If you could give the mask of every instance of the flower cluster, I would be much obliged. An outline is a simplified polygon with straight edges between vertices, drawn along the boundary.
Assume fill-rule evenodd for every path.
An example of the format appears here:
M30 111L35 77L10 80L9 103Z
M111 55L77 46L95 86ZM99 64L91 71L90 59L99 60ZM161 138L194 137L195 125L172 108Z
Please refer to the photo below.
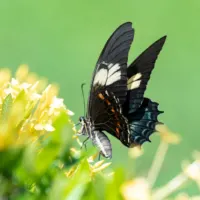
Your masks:
M64 112L68 115L74 114L67 109L63 102L63 99L57 97L58 93L58 87L55 85L47 85L47 80L38 78L34 73L29 73L28 66L26 65L21 65L17 71L15 78L11 78L11 72L7 69L0 69L0 109L1 113L0 118L0 150L6 148L10 146L21 145L37 139L41 136L47 133L55 130L53 123L58 115L63 112Z

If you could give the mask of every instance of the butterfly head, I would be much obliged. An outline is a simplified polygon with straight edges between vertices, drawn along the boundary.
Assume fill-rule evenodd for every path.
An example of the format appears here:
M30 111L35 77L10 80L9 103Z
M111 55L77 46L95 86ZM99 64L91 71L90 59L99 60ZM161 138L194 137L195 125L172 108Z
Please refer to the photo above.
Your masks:
M79 116L79 121L81 124L85 123L85 118L86 117L82 116L80 118Z
M81 116L80 118L79 116L79 121L81 125L81 127L79 131L78 132L79 135L87 135L87 121L85 117Z

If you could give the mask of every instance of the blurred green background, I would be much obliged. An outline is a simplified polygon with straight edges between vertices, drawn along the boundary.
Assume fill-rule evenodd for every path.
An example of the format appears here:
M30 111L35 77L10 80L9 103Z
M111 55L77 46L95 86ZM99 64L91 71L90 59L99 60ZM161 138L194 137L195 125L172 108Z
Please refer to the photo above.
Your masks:
M157 62L150 81L145 95L160 103L160 109L166 112L160 117L161 121L165 122L171 130L180 133L183 139L181 145L170 148L159 178L156 185L164 184L181 170L181 162L185 159L191 158L191 154L194 149L199 149L200 133L199 123L200 101L200 91L199 87L200 83L200 25L199 21L200 17L200 0L187 1L177 0L168 0L163 1L157 0L148 1L128 0L121 1L107 0L96 1L88 0L84 1L44 0L19 0L15 1L9 0L0 0L0 66L4 67L8 67L15 71L19 65L25 63L30 66L31 71L48 78L50 82L57 82L60 86L60 96L64 98L67 106L75 112L74 122L83 114L83 105L80 87L81 83L86 82L87 84L85 90L88 95L92 72L98 57L106 41L112 32L122 23L128 21L132 22L136 32L133 44L130 52L129 63L140 53L152 43L164 35L168 36L167 40ZM113 166L123 166L130 169L136 167L138 175L146 173L150 165L159 141L155 134L151 138L153 143L144 145L145 153L144 157L136 163L129 163L126 146L122 146L120 142L112 138L113 150Z

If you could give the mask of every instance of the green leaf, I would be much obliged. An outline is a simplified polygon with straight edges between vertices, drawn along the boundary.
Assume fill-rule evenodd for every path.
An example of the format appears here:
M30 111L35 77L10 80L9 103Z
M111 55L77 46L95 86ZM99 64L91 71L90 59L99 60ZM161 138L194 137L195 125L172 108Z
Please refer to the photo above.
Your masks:
M119 169L115 169L115 172L111 180L106 182L108 183L106 189L106 198L104 199L108 200L112 198L112 199L121 200L122 198L120 193L120 189L121 185L124 181L125 179L124 174L125 174L123 169L121 168L117 168ZM112 192L115 191L114 193Z
M23 149L17 148L11 148L13 149L9 148L11 149L7 149L3 151L0 151L0 159L1 157L0 166L0 174L4 174L5 176L10 175L11 175L13 170L18 164L21 160Z
M65 173L59 173L54 179L52 183L52 186L49 192L48 198L46 199L53 200L60 200L65 199L63 193L63 192L65 188L68 183L68 180L64 174Z
M53 184L53 186L49 194L49 198L47 198L51 200L58 199L69 199L67 198L74 199L78 199L76 200L82 199L84 192L87 188L89 186L88 183L90 183L91 179L90 174L90 170L89 165L86 159L83 159L78 166L74 175L73 176L73 177L68 178L67 176L63 176L64 174L58 176Z
M103 185L102 184L98 190L96 190L94 181L90 181L92 182L89 182L86 189L85 190L84 194L82 195L82 199L80 200L91 200L95 199L96 200L101 200L105 198L99 198L100 195L101 197L105 196L101 193L100 189L101 189ZM103 184L105 184L104 182Z
M39 140L35 143L28 146L25 153L24 160L24 166L26 166L27 172L34 174L37 176L44 174L47 169L52 166L53 163L60 154L62 150L63 146L62 145L63 141L62 132L66 127L68 124L68 119L65 113L62 113L57 119L53 125L55 127L55 131L45 134L50 134L47 139L44 140L42 147L41 145L41 141ZM70 135L71 139L72 135Z
M62 151L63 145L62 147L63 141L63 134L62 134L68 124L68 119L66 114L64 113L62 113L58 118L53 125L55 129L55 131L53 131L49 137L48 143L44 146L43 147L39 153L37 154L35 162L35 166L37 171L37 173L43 173L54 160L59 156L61 151ZM72 136L73 135L70 135L70 139ZM68 132L65 133L68 134Z
M35 104L34 100L32 103L31 101L29 107L26 111L24 119L25 117L25 119L29 118L29 117L34 115L35 111L36 111L40 101L38 100Z
M27 99L26 94L24 90L23 90L21 91L20 91L15 100L15 102L20 101L27 101Z
M77 184L73 189L69 195L67 196L67 200L74 200L74 199L78 200L82 200L83 198L82 199L85 189L87 188L87 184Z
M8 94L10 95L6 95L8 96L4 99L2 107L1 118L1 122L2 122L6 121L9 115L9 113L11 109L13 100L11 94Z

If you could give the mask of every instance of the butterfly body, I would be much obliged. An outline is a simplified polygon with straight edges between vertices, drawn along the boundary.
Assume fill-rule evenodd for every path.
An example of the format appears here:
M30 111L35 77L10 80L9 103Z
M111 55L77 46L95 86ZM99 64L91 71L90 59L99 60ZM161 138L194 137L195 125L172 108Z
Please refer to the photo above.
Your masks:
M134 32L130 22L128 22L121 25L111 36L107 42L100 56L93 74L89 98L87 115L79 119L82 126L79 132L81 135L85 135L92 140L93 144L99 148L102 155L107 158L112 158L112 147L108 138L104 132L108 133L115 137L128 147L133 147L137 145L141 145L146 141L150 141L149 136L156 131L156 126L159 122L157 118L161 111L158 110L158 103L154 102L149 99L144 97L144 93L151 73L153 69L158 55L161 50L166 38L164 37L157 41L139 56L134 62L127 66L128 56L131 44L133 40Z
M94 130L93 133L93 135L91 139L92 139L93 144L99 148L100 152L100 154L107 158L112 158L112 147L110 141L107 136L103 132L98 130Z

